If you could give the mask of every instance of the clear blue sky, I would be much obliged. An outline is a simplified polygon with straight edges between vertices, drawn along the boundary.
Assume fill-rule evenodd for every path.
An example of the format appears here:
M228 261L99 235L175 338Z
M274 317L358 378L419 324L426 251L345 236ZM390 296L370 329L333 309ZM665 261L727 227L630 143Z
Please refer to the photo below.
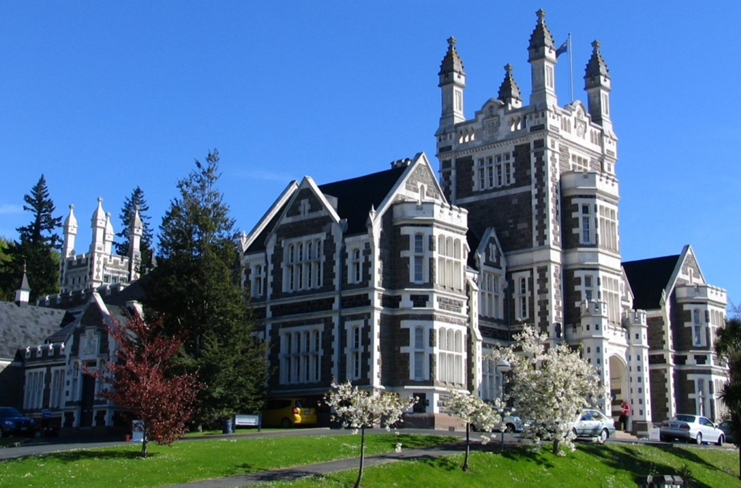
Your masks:
M218 148L222 157L220 186L240 229L249 231L289 181L309 174L320 184L387 169L390 161L425 151L436 166L434 135L441 110L437 74L450 35L456 36L466 72L465 110L468 118L498 91L506 62L514 65L514 75L527 101L530 90L527 45L540 7L558 45L572 32L576 99L585 100L582 79L593 39L598 39L612 78L612 117L619 140L620 230L623 259L633 260L679 253L685 243L693 245L707 281L727 289L732 302L741 302L738 204L741 172L737 146L741 130L737 44L741 1L708 2L478 1L319 1L315 2L201 1L53 2L6 0L0 3L0 160L3 166L0 199L0 235L16 239L15 228L28 222L31 216L22 210L22 198L44 173L59 216L73 203L80 226L76 251L85 252L90 240L89 222L99 196L106 210L115 215L114 230L121 230L117 218L125 198L138 184L144 191L156 226L176 192L175 186L211 148ZM568 57L561 56L557 68L557 89L561 106L569 102Z

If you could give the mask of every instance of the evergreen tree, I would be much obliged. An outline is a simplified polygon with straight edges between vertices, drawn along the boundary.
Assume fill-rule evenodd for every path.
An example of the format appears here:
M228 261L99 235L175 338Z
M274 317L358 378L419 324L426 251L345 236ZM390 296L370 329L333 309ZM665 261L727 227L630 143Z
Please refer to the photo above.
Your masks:
M32 213L33 219L27 226L23 226L16 229L19 233L19 240L10 243L6 252L10 260L4 263L0 263L0 284L5 294L13 296L22 279L23 272L25 267L31 289L30 300L34 300L39 296L58 292L59 261L60 257L58 250L61 241L56 231L61 223L61 217L54 217L55 207L48 190L43 174L37 183L24 198L25 203L23 209Z
M0 237L0 277L4 282L4 277L5 267L10 261L10 257L8 253L8 249L10 245L10 243L8 239L4 237ZM14 295L11 294L9 290L6 290L4 286L0 286L0 301L10 301L14 299Z
M720 397L728 410L734 436L734 443L741 453L741 319L738 315L740 311L738 307L734 307L737 316L726 320L725 324L718 331L715 347L716 354L728 367L728 379L723 385L720 392ZM739 478L741 478L741 458L739 458Z
M122 225L121 231L116 234L117 240L114 244L116 254L126 256L128 256L129 250L129 227L137 205L139 209L139 215L142 222L143 230L140 249L141 255L142 268L146 268L150 266L153 253L152 245L153 241L153 235L150 223L151 217L147 214L149 207L145 199L143 190L138 185L132 192L131 196L126 198L119 217Z
M256 413L261 406L267 373L265 357L266 345L253 336L251 318L246 300L238 282L235 266L237 259L234 222L219 190L215 186L218 179L218 152L208 153L205 165L196 160L196 169L178 183L179 197L173 200L160 225L158 265L144 282L148 298L147 306L162 316L167 330L172 334L187 333L181 364L185 371L198 371L199 378L207 386L200 392L201 409L196 419L198 423L211 424L234 413Z

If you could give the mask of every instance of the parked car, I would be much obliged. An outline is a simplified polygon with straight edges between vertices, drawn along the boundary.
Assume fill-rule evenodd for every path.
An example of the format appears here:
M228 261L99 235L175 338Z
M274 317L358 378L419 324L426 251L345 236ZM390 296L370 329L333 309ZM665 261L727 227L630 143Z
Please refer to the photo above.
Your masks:
M269 399L262 413L262 427L280 427L287 428L302 425L315 425L317 422L316 410L313 404L309 403L306 399L296 398Z
M507 415L502 418L502 422L500 424L496 424L493 430L496 431L503 431L509 433L522 432L524 428L524 424L520 417L518 416Z
M615 435L615 428L613 419L594 409L582 409L578 418L574 424L572 431L576 437L583 438L596 438L598 442L604 442L609 438Z
M0 407L0 436L23 435L29 435L34 436L40 433L34 420L23 415L20 411L13 407Z
M675 439L688 441L692 441L700 445L704 441L714 441L718 446L722 445L725 440L725 436L724 432L716 427L714 423L707 418L702 416L687 414L678 414L673 419L662 421L660 429L660 440L668 442Z
M723 420L717 427L723 431L725 437L725 441L730 443L734 443L734 438L732 430L732 422L729 420Z

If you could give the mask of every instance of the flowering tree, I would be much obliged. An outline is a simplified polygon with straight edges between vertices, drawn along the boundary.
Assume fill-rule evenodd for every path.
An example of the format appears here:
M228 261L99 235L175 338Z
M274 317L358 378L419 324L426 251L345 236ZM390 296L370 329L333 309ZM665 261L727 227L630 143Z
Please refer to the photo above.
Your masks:
M332 390L325 395L325 403L335 410L335 416L345 428L349 427L361 432L361 442L359 474L354 488L359 488L363 476L365 429L380 424L390 431L390 427L401 420L402 413L412 407L416 402L416 398L402 398L394 393L382 392L378 390L360 390L357 386L353 387L350 381L340 384L332 383Z
M530 421L523 434L537 443L541 440L553 440L553 453L562 455L561 446L574 450L572 427L581 408L607 398L606 389L600 384L597 370L588 362L566 344L562 343L546 347L547 334L538 334L532 327L525 327L522 333L515 336L516 342L513 347L497 350L495 356L509 361L511 365L511 383L506 396L510 400L521 417Z
M466 426L466 451L464 463L462 466L462 471L467 471L470 451L470 429L473 424L479 431L490 433L501 421L501 416L494 408L476 396L459 390L449 390L450 396L447 402L446 406L450 414L461 418ZM482 433L482 443L484 444L488 442L490 438Z
M97 395L129 410L145 423L141 456L146 457L148 439L155 439L158 444L170 445L187 431L186 426L193 414L196 395L202 386L194 374L170 375L172 357L179 351L183 341L182 336L168 337L161 333L161 319L147 325L138 314L134 314L127 322L126 327L115 324L107 327L108 333L118 346L116 350L116 359L104 365L103 370L90 370L86 372L112 386Z

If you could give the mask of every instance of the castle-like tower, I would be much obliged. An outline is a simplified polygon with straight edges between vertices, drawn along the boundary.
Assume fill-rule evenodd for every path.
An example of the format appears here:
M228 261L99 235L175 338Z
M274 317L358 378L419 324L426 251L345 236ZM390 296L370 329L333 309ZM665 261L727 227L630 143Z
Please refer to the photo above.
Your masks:
M650 420L647 346L645 313L631 311L633 298L622 273L618 218L619 185L615 173L617 158L617 139L610 120L609 103L611 85L609 73L596 40L584 75L588 106L577 100L559 107L555 88L556 47L545 21L545 12L539 10L528 48L532 85L528 105L523 105L521 92L515 80L513 67L508 64L497 97L488 100L468 121L463 114L465 72L452 37L438 74L443 101L439 127L436 133L441 184L450 202L468 210L469 242L479 272L479 323L485 346L511 339L511 334L527 323L547 333L551 340L584 345L583 354L598 367L615 400L632 398L636 420ZM480 393L486 398L496 380L485 363L480 374Z
M141 254L140 249L143 227L137 206L129 228L129 256L120 256L113 254L112 247L114 235L110 212L104 212L102 205L103 198L98 198L98 204L91 218L92 239L88 253L76 254L74 248L78 226L74 211L74 205L70 205L69 213L63 225L64 236L60 266L60 289L62 293L108 285L121 284L126 285L140 277Z

